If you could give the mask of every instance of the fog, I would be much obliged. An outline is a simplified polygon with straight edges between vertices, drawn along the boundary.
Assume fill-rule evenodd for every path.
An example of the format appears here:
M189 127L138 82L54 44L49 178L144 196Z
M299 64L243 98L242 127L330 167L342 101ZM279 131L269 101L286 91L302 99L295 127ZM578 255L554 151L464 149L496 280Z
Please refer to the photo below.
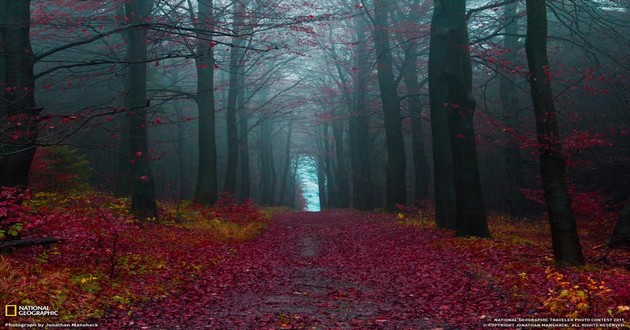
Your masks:
M30 40L34 56L34 108L39 110L31 138L14 135L13 119L5 120L3 156L26 150L48 150L53 158L74 157L85 160L79 170L95 189L130 197L138 188L153 198L171 200L187 199L210 205L224 194L265 205L280 205L312 211L329 208L387 209L433 202L443 182L435 151L439 149L435 105L430 102L429 57L433 1L290 1L286 0L140 1L129 7L122 1L33 1L30 7ZM628 7L624 2L592 1L552 1L546 5L549 28L547 77L551 84L571 194L610 205L623 202L628 193L628 159ZM468 1L464 14L468 44L455 46L466 50L471 62L470 96L476 101L471 113L480 187L479 200L488 211L508 211L520 217L543 211L536 130L525 47L526 17L524 1L504 2ZM6 101L17 91L6 82L2 83ZM435 103L459 106L452 97ZM14 64L2 61L2 73ZM5 12L5 21L18 14ZM5 104L2 115L12 116Z

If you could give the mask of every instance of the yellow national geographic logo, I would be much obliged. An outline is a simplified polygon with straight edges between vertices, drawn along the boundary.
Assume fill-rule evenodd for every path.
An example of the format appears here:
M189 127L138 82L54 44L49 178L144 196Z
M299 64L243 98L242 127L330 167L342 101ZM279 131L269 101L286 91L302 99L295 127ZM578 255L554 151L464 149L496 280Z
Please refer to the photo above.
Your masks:
M5 317L28 316L26 317L35 316L59 316L59 311L51 310L49 306L35 306L9 305L5 305Z
M13 317L17 316L17 305L5 305L5 316L8 317Z

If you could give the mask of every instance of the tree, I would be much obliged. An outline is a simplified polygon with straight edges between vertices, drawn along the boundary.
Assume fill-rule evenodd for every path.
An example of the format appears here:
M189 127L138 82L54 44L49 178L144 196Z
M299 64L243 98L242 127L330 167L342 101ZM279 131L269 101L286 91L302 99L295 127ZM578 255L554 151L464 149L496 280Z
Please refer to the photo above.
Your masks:
M334 40L334 34L335 26L331 25L328 28L328 39L319 43L325 52L334 61L333 65L327 65L324 66L328 75L321 79L322 89L325 96L320 102L323 112L329 115L325 120L329 120L331 124L333 142L330 147L334 149L334 157L331 155L330 159L334 169L333 173L334 177L329 188L334 192L335 197L329 200L330 206L338 208L346 208L350 206L350 197L349 170L346 164L346 149L348 142L345 137L347 123L352 116L353 108L353 98L349 71L343 64L344 60L340 54L336 43ZM337 87L337 89L330 88L330 79ZM332 66L336 69L335 73L331 68Z
M350 149L352 173L353 201L352 203L355 208L362 210L371 210L373 207L373 195L372 168L369 155L369 114L367 110L367 95L366 86L369 79L371 69L368 61L369 57L369 53L367 49L367 37L366 35L367 25L364 17L358 17L354 19L356 39L356 46L354 54L354 64L356 71L354 77L354 98L349 119L349 125L348 129Z
M431 119L432 141L434 173L434 194L437 226L441 228L454 229L456 222L456 202L453 167L453 161L449 136L450 136L445 105L448 105L448 98L446 76L446 63L448 44L449 21L447 1L435 0L431 26L431 34L428 72Z
M455 229L458 236L469 236L490 237L482 197L476 143L476 137L473 120L476 107L476 102L472 94L472 73L465 8L466 0L457 1L439 1L435 3L431 29L431 37L429 61L429 79L435 175L436 220L439 227Z
M612 233L610 241L610 245L614 247L623 246L630 247L630 201L625 206L620 212L619 217Z
M323 209L336 207L337 193L334 188L336 178L333 174L332 157L333 159L332 146L332 139L330 135L329 121L325 119L317 123L316 127L317 129L317 144L320 157L317 164L318 168L318 178L320 191L320 205ZM325 190L324 194L321 194L321 190Z
M42 109L35 106L35 80L33 71L34 57L29 34L30 28L30 0L5 0L0 3L0 114L4 126L0 143L0 186L23 187L28 186L28 177L30 166L35 153L38 130L37 116Z
M565 159L562 152L558 122L551 85L551 72L547 52L547 13L545 0L527 0L526 4L527 12L527 26L526 49L529 73L529 79L536 123L538 150L542 183L551 231L553 248L556 264L564 266L573 266L585 264L575 222L571 206L571 198L568 193L566 182L566 168Z
M200 203L206 205L215 204L217 197L217 150L215 136L215 110L214 87L214 72L215 68L213 48L215 44L212 40L212 35L210 31L214 30L213 11L213 0L199 0L198 5L198 10L196 23L197 35L197 57L195 58L197 75L197 92L196 97L199 113L199 163L195 199ZM195 17L191 4L189 3L191 17Z
M249 151L249 133L248 114L245 105L245 94L244 77L245 75L244 66L241 66L239 75L243 77L241 80L241 90L237 98L237 107L239 115L239 148L240 166L241 182L239 194L241 201L250 198L251 192L250 156Z
M521 47L519 43L518 30L518 22L519 16L517 10L518 4L517 0L504 5L504 18L507 22L504 29L506 34L503 37L503 46L506 52L503 60L510 66L499 76L499 83L501 106L502 104L504 124L508 127L505 131L506 143L504 150L508 189L507 194L507 203L511 216L516 219L524 217L527 213L527 202L521 190L524 188L525 177L523 167L524 159L519 148L518 142L514 138L514 133L518 132L519 120L519 116L523 108L519 101L519 97L515 85L516 83L509 77L509 73L517 63L517 50Z
M241 49L243 42L243 36L240 34L243 29L245 10L245 1L240 0L233 1L234 9L232 27L232 33L234 34L230 51L229 76L229 87L226 111L227 140L228 144L228 158L227 162L224 187L223 191L233 195L236 191L237 168L239 152L239 139L237 117L237 100L239 96L243 91L243 81L244 77L241 70L245 52Z
M383 0L374 0L373 34L377 59L377 72L382 104L384 115L384 121L387 149L386 209L391 210L397 209L397 205L406 205L406 190L405 173L406 163L400 104L400 99L397 90L397 85L393 69L393 61L390 46L388 26L388 3Z
M258 144L259 143L260 170L261 190L261 197L259 201L262 205L273 205L276 194L276 176L273 145L273 129L274 123L267 120L260 124Z
M114 189L114 195L118 197L126 197L130 196L132 187L131 164L130 160L134 158L134 154L129 147L129 130L125 130L123 126L122 130L120 139L119 152L117 159L116 183ZM130 89L130 80L128 76L129 69L126 74L122 74L120 80L125 96L124 100L126 108L130 108L129 101L128 92ZM119 33L124 45L126 46L125 49L129 49L129 30L123 28ZM116 8L116 14L120 17L126 17L126 6L122 5ZM124 56L129 57L130 54L128 50ZM128 120L122 123L122 125L128 125ZM130 63L132 60L128 58L124 59ZM121 25L125 23L120 22Z
M290 190L289 183L289 176L291 168L291 159L292 155L291 150L291 143L293 127L293 121L291 120L288 125L288 129L285 147L284 157L281 176L280 191L278 199L278 205L282 205L293 206L293 198L288 201L286 199L287 194L287 190Z
M406 44L404 51L404 61L401 69L406 88L407 94L406 98L411 119L412 135L412 154L414 174L414 202L428 199L428 192L430 177L430 171L424 145L424 134L422 114L421 90L428 80L418 81L418 63L420 59L418 37L414 36L408 40L400 40L399 44ZM420 6L419 0L415 0L410 7L407 21L417 23L411 26L417 30L418 25L422 19L421 13L428 2ZM397 15L402 18L402 14Z
M129 32L128 58L131 62L128 73L129 85L128 97L129 141L130 154L134 156L132 160L131 171L132 188L131 193L131 211L138 219L157 218L158 214L155 196L155 183L149 162L150 158L147 135L147 112L149 105L146 95L147 61L147 29L143 27L134 27ZM150 16L153 5L152 0L133 0L125 4L126 14L130 24L138 25L144 23Z
M485 210L483 203L477 154L476 137L473 120L476 107L476 102L472 94L472 74L466 17L466 0L460 1L451 1L448 6L449 14L449 26L447 50L447 60L445 74L446 83L448 94L448 101L445 107L448 112L449 137L453 161L454 181L456 196L456 235L461 236L490 237Z

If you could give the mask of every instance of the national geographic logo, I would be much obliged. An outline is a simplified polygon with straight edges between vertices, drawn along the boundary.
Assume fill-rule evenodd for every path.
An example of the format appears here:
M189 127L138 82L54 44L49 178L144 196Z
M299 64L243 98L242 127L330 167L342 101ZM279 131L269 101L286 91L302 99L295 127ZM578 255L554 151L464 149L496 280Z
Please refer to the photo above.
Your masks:
M6 305L5 308L5 316L8 317L13 317L17 316L17 305Z
M5 317L30 316L57 316L59 315L58 311L51 310L49 306L29 306L9 305L5 305Z

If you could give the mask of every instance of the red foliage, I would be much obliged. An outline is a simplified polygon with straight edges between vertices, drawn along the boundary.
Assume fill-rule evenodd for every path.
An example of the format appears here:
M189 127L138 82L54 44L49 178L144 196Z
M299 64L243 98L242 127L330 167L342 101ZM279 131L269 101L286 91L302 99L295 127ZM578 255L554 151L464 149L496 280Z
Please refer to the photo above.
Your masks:
M47 276L55 276L55 285L67 295L59 312L71 316L74 321L84 321L109 309L128 310L130 304L137 299L146 300L156 299L178 291L178 287L194 278L199 271L225 257L228 246L221 248L204 230L194 230L181 226L136 221L126 210L127 206L123 200L95 193L76 195L47 194L59 199L53 203L48 200L30 201L27 207L13 201L24 201L26 197L14 198L7 189L2 191L10 201L0 200L0 211L8 214L4 219L16 219L25 226L22 231L23 238L53 237L61 241L51 246L36 246L20 248L3 259L21 271L25 279L20 297L14 295L5 295L0 285L0 304L19 304L21 300L26 298L43 305L52 305L48 299L56 298L36 289L40 283L48 280ZM85 286L93 282L91 288Z
M56 253L49 255L47 261L64 264L70 267L91 267L107 265L113 267L110 263L120 245L128 241L139 228L132 217L119 214L107 208L99 208L99 204L107 202L111 197L96 195L78 201L74 208L66 207L62 211L53 209L49 206L42 206L37 210L33 210L21 204L31 198L28 194L20 194L16 196L13 190L5 188L2 193L3 197L8 196L7 200L0 201L0 213L7 214L5 218L22 224L21 237L28 238L53 237L63 242L55 247ZM114 269L107 269L113 276ZM35 259L38 253L29 255Z
M616 218L618 213L614 210L618 209L610 206L609 198L600 192L595 191L579 192L575 186L571 185L569 188L569 193L572 199L572 209L575 215L578 220L586 220L609 221ZM542 189L521 189L524 197L541 205L545 205L544 193Z
M28 208L22 205L23 201L29 198L30 192L19 189L7 187L0 187L0 241L13 238L20 235L22 230L22 223L23 219L29 216L29 212Z
M251 199L247 199L240 203L228 194L223 194L212 209L215 216L225 220L237 223L246 223L258 221L263 221L263 216L258 209L253 203Z
M588 131L573 131L572 133L567 135L564 139L563 143L563 147L568 154L574 153L597 147L611 147L614 145L605 139L602 134L598 133L592 133Z
M591 277L578 271L554 269L550 249L523 242L454 238L448 231L405 226L395 223L393 215L340 211L319 213L296 213L281 215L259 239L236 246L230 254L235 257L217 265L200 275L200 280L189 283L182 292L162 300L137 305L131 315L124 310L109 316L104 325L109 328L256 328L260 329L333 328L440 328L479 329L495 317L557 317L547 309L545 303L563 299L549 294L550 290L562 291L565 285L546 274L558 275L560 271L571 284L587 286ZM595 282L604 281L615 295L602 296L591 294L590 317L606 317L607 309L629 301L622 289L630 276L627 272L607 271Z
M542 244L538 244L536 224L521 228L516 235L491 240L454 238L451 232L428 227L403 225L395 221L397 215L343 211L288 213L279 216L258 239L241 243L218 244L193 227L134 222L111 197L97 194L75 200L69 197L62 211L54 206L40 206L39 211L30 211L19 203L28 196L6 191L0 201L5 219L19 217L29 237L54 236L66 240L47 251L38 246L10 255L13 263L80 269L82 274L97 274L100 287L93 295L118 298L100 299L97 308L107 312L107 316L96 321L104 329L147 328L241 328L280 329L313 327L322 328L440 328L477 329L495 317L558 317L588 297L588 307L579 315L587 317L606 317L608 311L630 304L630 292L627 287L630 273L620 268L603 268L595 272L554 268L546 232ZM249 202L238 204L224 197L215 209L197 209L209 220L217 217L234 222L260 221L262 214ZM431 213L418 208L404 210L413 216Z
M111 264L113 258L120 257L115 254L120 250L122 245L128 244L133 236L139 229L131 217L125 218L114 215L111 211L102 209L94 214L87 215L70 210L66 213L59 213L55 212L47 215L41 215L28 221L25 227L31 237L44 236L51 236L65 241L57 247L59 253L50 256L49 262L60 262L73 267L93 267L106 266L107 273L114 277L116 271L115 266Z

